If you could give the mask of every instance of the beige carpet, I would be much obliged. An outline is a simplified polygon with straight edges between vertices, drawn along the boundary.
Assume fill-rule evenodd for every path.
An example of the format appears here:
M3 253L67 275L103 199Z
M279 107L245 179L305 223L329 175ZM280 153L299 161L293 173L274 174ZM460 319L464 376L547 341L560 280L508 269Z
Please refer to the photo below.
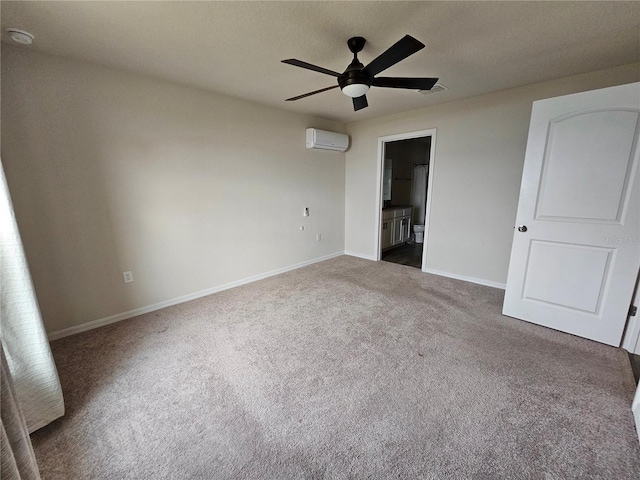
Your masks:
M345 256L52 343L66 399L67 416L33 435L35 451L44 479L398 479L487 478L560 479L573 478L640 479L640 450L630 409L635 386L626 352L500 315L503 291L421 273L418 269L382 262L372 262Z

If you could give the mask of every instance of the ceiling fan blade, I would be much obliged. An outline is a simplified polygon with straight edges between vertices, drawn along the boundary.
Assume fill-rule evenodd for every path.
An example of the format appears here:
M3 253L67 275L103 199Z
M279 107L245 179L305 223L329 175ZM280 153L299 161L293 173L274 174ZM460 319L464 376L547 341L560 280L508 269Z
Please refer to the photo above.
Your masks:
M368 105L366 95L361 95L363 96L353 98L352 100L353 100L354 111L357 111L366 108Z
M373 76L379 73L406 58L425 47L422 43L409 35L405 35L402 39L397 42L367 65L363 70Z
M340 85L335 85L333 86L314 91L294 97L286 99L286 101L293 101L307 97L313 95L326 91L336 88Z
M430 90L435 85L439 78L417 78L395 77L379 77L373 79L372 86L391 88L413 89L422 90Z
M336 77L339 77L341 74L337 72L305 62L295 59L286 59L281 62L284 63L296 66Z

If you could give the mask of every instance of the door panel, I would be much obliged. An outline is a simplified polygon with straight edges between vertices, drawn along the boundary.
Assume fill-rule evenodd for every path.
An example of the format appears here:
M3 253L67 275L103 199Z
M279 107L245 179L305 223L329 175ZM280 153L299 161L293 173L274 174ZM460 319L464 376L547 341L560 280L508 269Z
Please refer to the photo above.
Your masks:
M394 218L393 223L393 244L396 245L402 242L402 219L400 218Z
M542 178L536 218L548 220L606 221L619 223L633 164L634 141L638 120L638 112L605 110L587 112L569 116L550 122L546 152L542 167ZM580 167L576 168L574 159L580 159Z
M382 237L381 241L382 247L380 248L384 249L390 247L392 244L392 231L391 224L392 220L383 220L382 231L381 235Z
M504 314L616 346L620 344L640 262L640 217L638 132L640 127L640 84L626 85L534 102L533 106L516 223L527 228L515 230L503 310Z
M540 241L535 240L530 243L530 249L522 298L590 313L596 313L601 302L613 251L609 249Z
M403 242L407 241L410 237L411 231L411 222L410 217L405 217L403 220L403 227L402 240Z

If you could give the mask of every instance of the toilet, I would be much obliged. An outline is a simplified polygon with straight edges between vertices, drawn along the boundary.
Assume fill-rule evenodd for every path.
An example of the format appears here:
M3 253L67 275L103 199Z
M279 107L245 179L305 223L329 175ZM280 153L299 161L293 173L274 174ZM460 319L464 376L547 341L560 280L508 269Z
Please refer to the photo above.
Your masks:
M425 226L423 225L415 225L413 226L413 230L415 237L415 242L421 244L424 242L424 234Z

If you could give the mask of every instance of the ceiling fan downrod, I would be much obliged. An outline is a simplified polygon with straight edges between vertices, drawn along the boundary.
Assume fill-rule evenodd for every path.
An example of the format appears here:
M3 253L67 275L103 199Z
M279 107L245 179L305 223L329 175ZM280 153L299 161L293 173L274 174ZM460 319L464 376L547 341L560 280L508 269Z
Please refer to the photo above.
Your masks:
M360 97L366 93L372 85L373 77L363 70L365 66L359 61L357 54L365 47L366 39L362 37L352 37L347 42L349 50L354 54L354 58L343 74L338 77L338 83L343 93L348 96L354 98Z

